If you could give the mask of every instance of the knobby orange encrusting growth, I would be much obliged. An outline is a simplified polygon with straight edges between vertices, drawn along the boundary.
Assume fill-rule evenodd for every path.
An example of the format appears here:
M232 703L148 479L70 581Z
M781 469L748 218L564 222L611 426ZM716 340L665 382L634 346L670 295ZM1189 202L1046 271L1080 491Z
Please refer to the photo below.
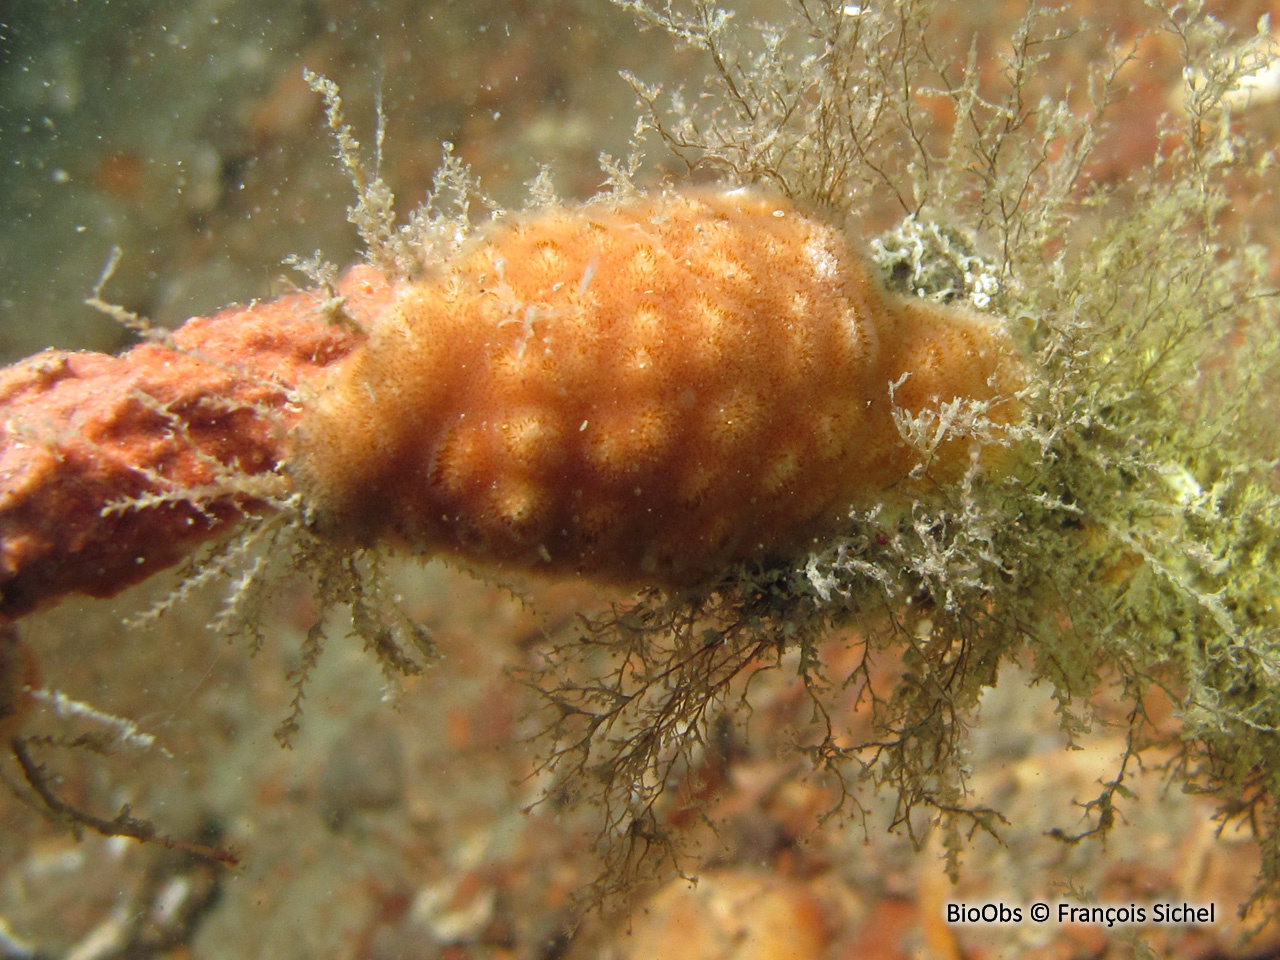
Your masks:
M386 539L508 569L588 576L609 582L679 584L705 579L739 560L798 548L846 515L849 507L908 497L925 483L954 481L971 465L972 442L955 436L933 450L921 480L908 478L922 454L903 440L893 408L914 415L956 400L983 403L993 425L1016 419L1022 370L1004 329L992 319L886 294L836 229L799 213L788 202L743 190L662 195L526 214L486 232L458 257L432 268L424 280L405 284L371 328L368 343L337 366L300 423L291 469L324 535L359 543Z
M190 322L167 343L148 343L119 358L49 352L9 368L0 378L0 616L18 617L75 590L105 597L174 562L240 516L253 494L231 474L273 474L283 462L315 530L340 542L393 541L486 564L627 583L683 584L714 576L735 560L800 548L853 505L906 501L926 484L953 481L970 464L972 442L958 434L936 446L918 478L920 450L903 440L895 413L919 414L954 400L977 402L992 425L1015 420L1023 368L1002 327L994 320L884 293L838 231L775 199L737 190L663 195L525 214L477 235L460 256L430 267L425 280L396 282L366 266L342 282L347 311L368 338L324 319L324 295L306 294Z

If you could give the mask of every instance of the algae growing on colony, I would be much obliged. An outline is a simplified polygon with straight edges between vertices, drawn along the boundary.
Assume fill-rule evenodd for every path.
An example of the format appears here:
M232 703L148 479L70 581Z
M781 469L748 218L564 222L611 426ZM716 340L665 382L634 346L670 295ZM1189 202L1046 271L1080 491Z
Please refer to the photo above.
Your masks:
M737 182L769 184L841 223L897 216L904 225L871 246L888 280L923 296L970 301L1009 319L1031 362L1020 398L1027 411L1003 471L975 471L954 490L940 486L909 509L855 510L845 533L801 561L747 566L699 596L654 596L587 632L591 642L615 651L617 668L607 681L543 679L559 712L552 766L604 804L629 850L661 844L660 795L677 757L705 730L711 703L744 697L733 677L781 663L798 670L813 698L819 736L805 746L816 765L898 796L896 822L910 827L916 806L937 811L955 855L968 831L994 829L996 811L967 808L965 728L1003 665L1023 661L1059 702L1063 731L1071 738L1092 726L1091 695L1115 687L1129 706L1128 748L1068 843L1111 828L1136 756L1160 744L1173 782L1218 795L1223 816L1248 820L1265 845L1258 894L1273 894L1280 879L1280 845L1272 797L1280 784L1276 540L1280 501L1275 488L1274 381L1280 312L1266 253L1231 214L1238 199L1267 189L1273 158L1227 107L1246 80L1273 60L1264 20L1257 36L1236 42L1196 4L1152 8L1153 22L1186 57L1182 110L1161 122L1151 167L1119 183L1100 183L1091 170L1113 100L1123 97L1125 52L1094 68L1082 93L1052 88L1053 49L1075 26L1046 9L1029 13L1003 56L998 79L950 63L933 48L929 4L859 5L799 2L789 27L746 28L709 2L674 8L622 4L709 58L708 97L667 92L633 77L652 134L694 170ZM958 402L924 418L901 417L899 429L919 451L926 480L930 449L949 436L994 442L981 407ZM824 631L851 623L865 644L862 676L827 676L816 652ZM878 722L874 738L851 742L824 704L849 683L858 683ZM1177 704L1181 730L1147 723L1145 703L1156 689ZM903 672L890 692L873 689L868 665L885 656L903 658ZM948 103L948 123L927 124L919 108L925 99Z

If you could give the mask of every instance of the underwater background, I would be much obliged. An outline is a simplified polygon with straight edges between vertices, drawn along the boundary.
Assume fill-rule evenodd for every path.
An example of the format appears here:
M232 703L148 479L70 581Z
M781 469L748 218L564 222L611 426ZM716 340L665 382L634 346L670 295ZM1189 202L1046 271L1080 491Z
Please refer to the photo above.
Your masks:
M553 800L528 811L549 784L537 776L535 698L506 671L537 666L545 644L571 639L579 613L604 611L616 596L578 583L533 588L522 597L438 563L402 565L391 573L405 610L432 630L444 659L394 692L356 643L331 642L312 681L300 733L288 751L273 736L294 695L287 678L316 608L305 590L283 587L257 653L207 631L222 596L218 585L153 622L132 626L130 618L174 587L173 573L108 602L73 599L23 624L49 686L156 736L154 747L47 751L62 796L109 816L126 803L165 833L234 847L243 865L227 870L160 847L67 832L24 802L17 768L0 770L0 957L393 958L716 957L720 958L1141 956L1135 931L1093 926L970 928L940 922L946 900L1027 902L1035 896L1218 904L1216 924L1151 933L1158 956L1280 957L1277 924L1243 947L1235 911L1249 895L1258 857L1244 831L1217 831L1210 802L1166 788L1160 771L1137 775L1121 828L1105 844L1063 845L1044 836L1077 823L1069 798L1090 796L1124 747L1122 731L1102 729L1066 753L1053 700L1010 669L984 702L971 747L974 792L1011 822L1003 844L978 836L953 888L935 835L916 850L907 836L886 832L892 802L867 799L868 826L823 816L840 798L790 747L811 718L793 670L756 680L749 720L723 722L720 746L671 818L688 829L701 883L640 887L602 913L583 913L576 895L596 878L592 810ZM387 122L380 169L407 213L424 193L448 141L500 206L519 207L543 163L564 198L588 198L603 183L598 154L625 155L639 111L619 69L695 93L706 68L700 56L602 0L418 2L187 0L6 0L0 11L0 352L8 362L48 347L118 351L129 334L85 304L113 246L123 255L104 297L166 325L305 284L281 260L318 251L341 265L361 256L346 210L353 198L324 129L322 104L302 78L304 66L338 82L349 119L371 150L379 104ZM1155 148L1149 119L1170 107L1179 69L1169 51L1149 49L1106 154L1117 182ZM1023 4L936 4L934 26L993 59ZM1072 9L1102 27L1078 37L1078 62L1091 62L1108 32L1123 46L1145 18L1142 4L1081 2ZM1274 2L1210 3L1210 11L1247 33ZM650 142L641 182L686 177L682 165ZM833 634L825 650L829 672L854 665L848 638ZM740 20L777 17L786 4L757 0L737 6ZM83 721L47 714L37 733L72 735ZM1257 224L1280 274L1276 221ZM1259 100L1260 121L1280 130L1280 106ZM1098 709L1124 716L1102 693Z

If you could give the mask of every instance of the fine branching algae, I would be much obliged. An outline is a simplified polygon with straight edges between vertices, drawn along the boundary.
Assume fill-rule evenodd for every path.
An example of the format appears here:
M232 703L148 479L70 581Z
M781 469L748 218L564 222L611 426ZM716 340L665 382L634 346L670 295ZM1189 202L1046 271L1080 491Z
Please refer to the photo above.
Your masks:
M707 749L716 717L749 703L748 676L773 666L799 672L813 701L817 736L801 748L847 786L842 814L857 813L859 783L898 797L896 823L914 831L920 809L935 813L954 857L972 829L995 830L999 812L975 808L966 793L966 727L1005 663L1022 662L1058 701L1063 731L1072 741L1094 724L1090 696L1114 687L1130 707L1126 750L1067 843L1111 829L1135 759L1154 747L1176 785L1217 797L1222 818L1248 821L1265 851L1257 895L1274 895L1280 882L1280 840L1274 802L1280 767L1280 635L1276 618L1278 525L1274 393L1280 307L1263 250L1233 213L1233 201L1262 192L1273 163L1226 104L1274 56L1264 21L1255 37L1236 40L1195 4L1152 7L1153 28L1177 42L1186 64L1181 110L1162 121L1150 166L1114 183L1091 174L1112 102L1124 96L1125 51L1084 78L1082 92L1053 86L1054 54L1080 27L1043 8L1027 14L992 78L934 46L927 3L849 4L797 0L791 23L747 28L712 3L622 5L707 56L712 71L701 96L631 80L647 113L642 128L680 157L692 176L771 187L836 224L897 223L863 242L888 285L916 296L966 304L1005 317L1030 362L1011 462L1003 471L972 470L960 483L929 488L907 508L852 509L841 533L784 562L744 563L704 590L652 594L587 627L579 643L555 650L537 683L548 698L554 747L547 759L566 791L608 811L602 845L618 873L679 850L662 818L663 791ZM945 438L993 441L985 412L959 400L915 415L899 409L898 431L924 463ZM864 659L855 675L830 676L818 655L820 637L852 627ZM874 714L875 737L854 742L828 705L852 684ZM1144 705L1154 689L1178 704L1178 730L1149 722ZM901 672L891 691L871 685L871 664L901 657Z

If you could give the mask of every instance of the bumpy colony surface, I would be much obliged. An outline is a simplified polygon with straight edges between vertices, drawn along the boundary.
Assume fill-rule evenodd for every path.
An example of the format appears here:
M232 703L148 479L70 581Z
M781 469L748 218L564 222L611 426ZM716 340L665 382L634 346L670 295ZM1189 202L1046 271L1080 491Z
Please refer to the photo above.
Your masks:
M585 574L601 581L687 583L712 576L735 560L801 548L856 505L894 496L919 458L901 439L891 413L890 383L909 373L895 400L911 412L958 397L1000 400L1016 389L1016 364L1001 328L984 319L886 296L836 231L781 202L744 191L656 197L541 212L495 228L424 281L407 284L373 326L368 341L322 389L302 427L292 468L323 533L356 541L390 540L503 568ZM927 473L932 481L952 479L970 462L969 442L954 441L939 448ZM994 417L1011 419L1017 405L1002 400Z

